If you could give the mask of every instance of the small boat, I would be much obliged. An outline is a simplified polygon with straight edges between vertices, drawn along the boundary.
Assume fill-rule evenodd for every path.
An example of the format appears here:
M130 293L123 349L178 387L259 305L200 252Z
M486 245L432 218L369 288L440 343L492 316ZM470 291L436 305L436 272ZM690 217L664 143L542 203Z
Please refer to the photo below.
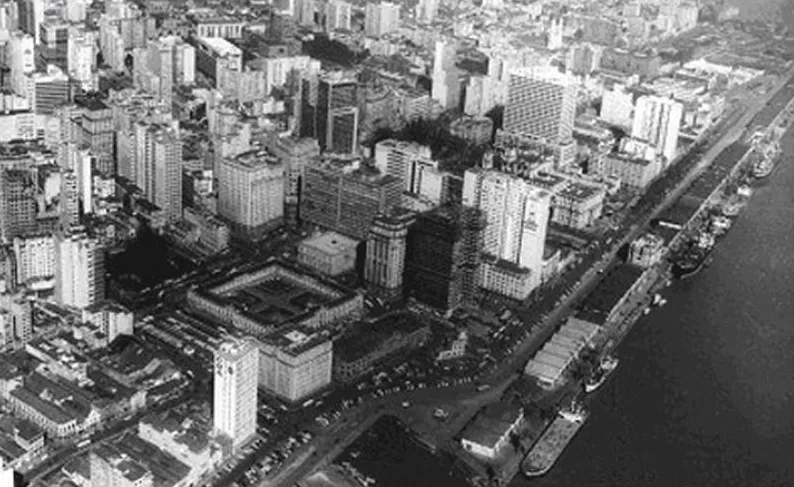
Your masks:
M574 399L569 406L560 410L558 414L565 419L574 423L583 423L587 417L587 412L583 405Z
M595 391L605 382L608 377L616 368L619 363L618 359L611 356L607 356L602 359L599 365L585 383L584 388L585 388L585 392L590 393Z

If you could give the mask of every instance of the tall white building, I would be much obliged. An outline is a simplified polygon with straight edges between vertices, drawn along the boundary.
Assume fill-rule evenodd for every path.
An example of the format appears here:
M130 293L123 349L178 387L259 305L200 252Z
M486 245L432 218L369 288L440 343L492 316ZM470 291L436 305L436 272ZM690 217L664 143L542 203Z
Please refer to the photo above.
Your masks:
M59 304L82 308L96 304L104 299L105 278L104 273L104 252L99 241L82 233L56 236L55 249L55 299Z
M511 72L508 93L508 99L504 113L504 131L554 143L566 142L572 138L576 106L576 86L570 77L551 67L523 68Z
M95 75L94 71L96 58L95 43L94 39L80 34L75 29L70 29L68 34L67 47L67 69L70 76L74 79L80 82L82 88L87 91L95 91L98 87L95 81Z
M432 90L431 95L433 100L437 101L444 109L456 108L459 101L460 95L459 77L456 66L456 52L457 48L455 43L445 40L438 40L435 44L432 78Z
M178 123L153 123L143 120L135 124L133 135L133 180L137 186L141 188L146 198L163 210L167 219L173 222L182 218L182 148L178 128Z
M221 161L218 176L218 214L230 223L234 232L249 238L256 238L268 228L282 221L284 216L284 201L286 177L285 167L276 157L264 152L252 152L233 158L228 158Z
M542 275L544 249L550 210L551 194L534 186L517 176L493 170L470 169L466 171L464 178L463 205L480 208L488 221L484 233L483 252L500 260L515 264L531 272L532 287L539 285Z
M27 93L29 89L30 77L35 70L34 37L19 31L12 33L6 44L6 63L10 70L10 84L13 91L20 96L27 97Z
M679 102L672 99L656 96L643 96L638 99L633 119L631 136L635 138L646 141L656 148L666 159L669 164L676 156L679 132L683 113L683 105Z
M257 396L259 353L255 345L247 340L222 343L215 354L214 363L213 404L213 429L232 441L232 449L236 450L252 439L256 434Z
M325 10L325 27L327 31L342 30L351 31L351 25L352 7L350 3L343 0L330 0L326 3Z
M372 37L380 37L393 31L399 27L400 17L400 5L389 2L381 2L379 3L367 3L365 13L365 35Z
M438 13L439 5L439 0L420 0L416 7L417 21L425 23L432 23L435 19Z

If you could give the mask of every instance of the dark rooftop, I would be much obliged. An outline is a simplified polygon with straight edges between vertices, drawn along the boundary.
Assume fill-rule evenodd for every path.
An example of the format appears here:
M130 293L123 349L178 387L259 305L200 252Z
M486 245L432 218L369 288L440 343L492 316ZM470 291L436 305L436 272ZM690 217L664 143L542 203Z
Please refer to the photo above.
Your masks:
M603 324L606 319L614 307L637 280L643 272L641 269L625 264L615 268L602 280L591 294L584 301L576 314L577 318L585 320L598 325Z

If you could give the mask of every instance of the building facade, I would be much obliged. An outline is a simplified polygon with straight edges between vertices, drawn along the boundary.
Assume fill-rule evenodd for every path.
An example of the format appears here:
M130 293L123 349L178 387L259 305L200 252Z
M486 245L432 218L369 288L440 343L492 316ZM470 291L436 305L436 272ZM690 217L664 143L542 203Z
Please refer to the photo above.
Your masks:
M229 439L235 451L252 439L256 434L258 405L257 400L259 363L258 350L252 342L238 341L222 343L215 355L214 362L213 403L213 427L215 431Z

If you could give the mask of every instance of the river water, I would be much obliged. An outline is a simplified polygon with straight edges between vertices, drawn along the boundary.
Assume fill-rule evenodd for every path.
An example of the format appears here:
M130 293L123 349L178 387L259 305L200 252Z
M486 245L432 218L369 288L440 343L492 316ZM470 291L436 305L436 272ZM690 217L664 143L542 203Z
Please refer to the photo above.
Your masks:
M713 264L689 280L676 283L664 292L669 304L639 321L618 350L621 365L592 401L592 416L546 478L530 480L518 477L511 485L515 487L721 486L794 487L794 289L789 282L794 273L794 137L790 132L784 140L785 156L773 178L756 192L727 237L716 246Z

